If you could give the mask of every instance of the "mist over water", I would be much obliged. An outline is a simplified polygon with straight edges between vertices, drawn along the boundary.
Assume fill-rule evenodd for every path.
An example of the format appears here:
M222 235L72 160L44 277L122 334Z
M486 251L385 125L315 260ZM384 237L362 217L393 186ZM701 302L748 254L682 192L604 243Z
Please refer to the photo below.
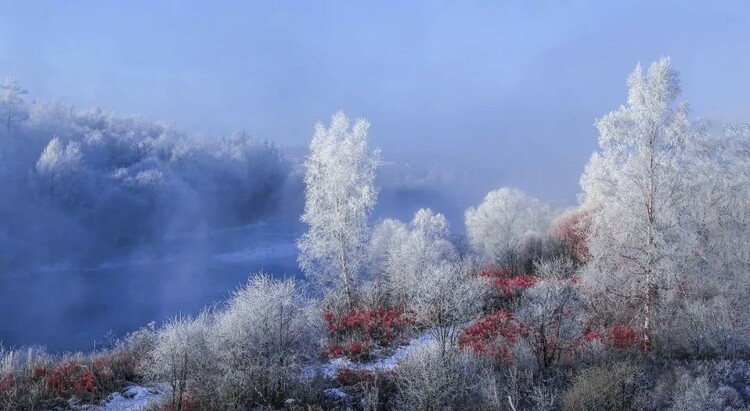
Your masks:
M291 150L252 138L244 133L209 138L197 136L143 117L124 117L107 114L98 109L82 110L60 103L35 102L23 108L26 120L9 130L0 130L0 199L0 343L6 346L45 346L51 351L89 350L148 324L182 314L195 314L206 307L220 303L253 273L263 270L275 276L302 277L297 264L296 238L302 233L303 186L299 172L307 150ZM473 198L460 188L461 176L446 175L416 165L384 161L378 172L379 199L372 222L385 218L410 219L416 210L428 206L447 214L455 232L463 232L463 211Z
M87 350L106 342L107 336L120 337L153 321L160 323L167 318L181 314L195 314L205 307L222 301L235 289L246 281L249 274L262 269L276 276L299 276L294 239L298 230L297 226L277 222L270 224L259 224L220 232L201 238L173 241L169 252L160 256L146 254L130 259L102 263L94 267L67 269L49 269L5 274L0 277L0 338L6 346L45 345L51 351Z

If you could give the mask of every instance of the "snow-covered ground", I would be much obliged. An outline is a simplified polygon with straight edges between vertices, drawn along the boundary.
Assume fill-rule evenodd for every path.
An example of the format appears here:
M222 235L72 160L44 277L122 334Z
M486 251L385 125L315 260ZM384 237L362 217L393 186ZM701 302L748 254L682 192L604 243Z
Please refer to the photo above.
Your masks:
M415 350L428 344L434 341L434 336L431 331L427 331L412 339L405 345L401 346L396 349L389 355L379 358L377 353L375 353L375 359L367 362L354 362L345 357L336 358L324 363L319 364L306 368L303 372L303 377L310 378L316 375L320 374L328 378L334 378L341 370L346 369L356 371L368 371L370 372L379 371L383 372L392 370L396 368L397 364Z
M154 405L162 401L169 389L167 386L163 385L148 387L134 385L127 388L121 392L112 394L106 401L104 405L96 411L140 411L146 409L149 405Z

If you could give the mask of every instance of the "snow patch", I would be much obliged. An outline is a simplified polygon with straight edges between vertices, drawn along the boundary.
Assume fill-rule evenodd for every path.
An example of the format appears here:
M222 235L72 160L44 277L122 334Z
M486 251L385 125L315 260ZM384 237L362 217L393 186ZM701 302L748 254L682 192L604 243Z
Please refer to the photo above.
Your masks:
M345 357L341 357L333 359L325 363L310 367L303 371L302 377L311 378L319 373L328 378L334 378L341 370L346 369L354 371L381 372L394 370L399 362L408 356L417 349L433 342L435 338L431 330L423 333L417 337L412 339L405 345L398 347L392 354L382 358L377 358L368 362L354 362Z
M324 389L324 393L327 397L336 399L341 400L345 400L349 398L350 396L346 392L339 388L330 388L325 390Z
M167 385L160 385L152 387L147 387L134 385L128 387L121 392L112 394L105 402L103 408L100 408L100 411L139 411L144 409L151 405L161 402L168 391Z

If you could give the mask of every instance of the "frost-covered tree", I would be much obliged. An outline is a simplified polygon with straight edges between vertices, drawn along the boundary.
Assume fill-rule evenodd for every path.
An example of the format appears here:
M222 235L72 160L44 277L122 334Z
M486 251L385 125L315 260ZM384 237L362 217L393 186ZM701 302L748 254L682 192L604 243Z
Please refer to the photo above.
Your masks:
M588 266L588 284L624 305L634 303L639 311L646 346L650 346L661 294L675 285L676 275L685 269L685 258L691 255L692 234L684 218L685 199L691 194L691 185L684 175L690 160L688 147L696 140L697 135L687 117L687 104L674 104L680 92L679 77L668 58L663 58L644 72L639 65L628 79L628 98L626 104L597 121L600 150L592 156L581 179L584 206L596 211L591 220L591 234L588 245L591 260Z
M444 216L429 209L420 209L415 214L412 220L408 225L396 220L387 219L378 224L373 231L369 247L369 261L373 277L395 305L403 305L417 294L429 273L433 268L456 260L457 254L449 238L449 224Z
M21 87L17 80L12 77L6 77L2 84L0 84L0 114L2 117L2 121L6 128L7 132L10 132L11 128L20 122L28 119L28 114L24 105L23 95L27 94L28 90Z
M714 410L741 409L742 402L738 394L733 388L722 385L718 387L716 383L712 383L707 376L701 376L693 377L686 373L679 377L674 390L674 396L669 411L691 411Z
M497 264L507 268L519 271L523 269L523 262L521 256L525 241L546 232L551 216L551 209L539 200L529 197L519 190L507 188L502 188L487 194L483 202L478 207L467 210L465 216L465 221L468 238L471 245L478 254L488 263Z
M572 209L562 214L552 222L550 229L551 236L558 241L563 253L579 266L584 264L589 260L588 241L591 231L591 227L590 220L594 210L582 209Z
M750 350L750 324L745 313L745 304L737 306L738 302L723 296L718 296L707 301L699 299L693 299L686 301L684 305L675 307L667 325L668 343L668 348L675 355L683 356L687 355L697 358L729 358L746 355Z
M251 278L247 284L235 292L225 310L217 314L215 334L218 346L216 355L219 360L222 378L218 391L225 407L230 404L237 409L255 404L279 404L295 389L303 363L313 355L317 346L313 327L307 311L307 302L300 284L293 279L275 280L262 273Z
M165 236L195 233L215 227L244 225L272 213L276 214L286 195L292 194L297 201L299 194L288 189L289 166L275 146L242 133L226 138L205 139L140 116L124 117L109 115L96 108L81 110L65 104L36 101L28 105L29 118L22 127L10 129L18 138L4 139L0 136L0 178L3 182L0 194L0 249L0 267L48 263L62 259L75 261L81 258L106 258L114 254L127 252L128 248L161 241ZM29 204L13 208L12 204Z
M430 268L421 281L413 286L415 291L407 303L408 310L414 314L417 323L429 329L441 349L441 354L446 354L451 347L455 346L461 327L475 316L481 309L482 297L482 288L478 279L469 275L471 267L463 262L457 263L445 263Z
M324 288L337 287L343 294L349 305L353 304L354 290L363 261L366 256L365 248L369 233L368 218L376 201L377 193L374 183L376 169L379 162L379 152L370 150L367 139L369 123L363 119L356 120L350 129L350 121L341 111L334 115L328 128L318 122L310 147L310 153L305 163L305 209L300 221L308 225L308 230L298 241L300 265L305 274Z
M695 162L692 167L689 177L696 187L696 195L688 197L688 212L695 226L698 258L698 269L704 272L711 272L712 276L695 276L691 285L695 288L737 298L750 293L750 289L745 286L750 278L750 250L747 246L750 241L750 126L729 126L722 132L717 132L702 140L695 151Z
M58 137L54 137L45 148L38 160L35 167L37 176L45 187L49 191L64 204L69 204L73 202L79 193L88 187L82 187L78 178L83 172L83 165L81 147L78 142L69 142L65 147Z
M538 283L524 293L516 313L518 320L526 327L529 341L536 356L540 367L545 368L557 363L565 353L570 353L582 336L583 330L583 306L573 287L568 282L550 281L544 281Z

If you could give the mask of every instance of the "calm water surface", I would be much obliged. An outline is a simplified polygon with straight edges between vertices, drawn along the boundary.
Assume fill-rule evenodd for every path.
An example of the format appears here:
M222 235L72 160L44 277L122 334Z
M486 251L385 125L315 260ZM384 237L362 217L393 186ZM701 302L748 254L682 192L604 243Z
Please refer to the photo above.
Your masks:
M213 233L209 236L171 239L159 251L145 250L123 259L75 269L53 269L0 274L0 342L7 346L45 345L49 351L87 350L106 342L108 335L118 337L154 321L158 323L174 315L198 313L203 307L224 301L231 292L247 281L249 274L263 269L276 277L301 275L297 267L294 241L300 230L299 226L275 223L256 225Z

